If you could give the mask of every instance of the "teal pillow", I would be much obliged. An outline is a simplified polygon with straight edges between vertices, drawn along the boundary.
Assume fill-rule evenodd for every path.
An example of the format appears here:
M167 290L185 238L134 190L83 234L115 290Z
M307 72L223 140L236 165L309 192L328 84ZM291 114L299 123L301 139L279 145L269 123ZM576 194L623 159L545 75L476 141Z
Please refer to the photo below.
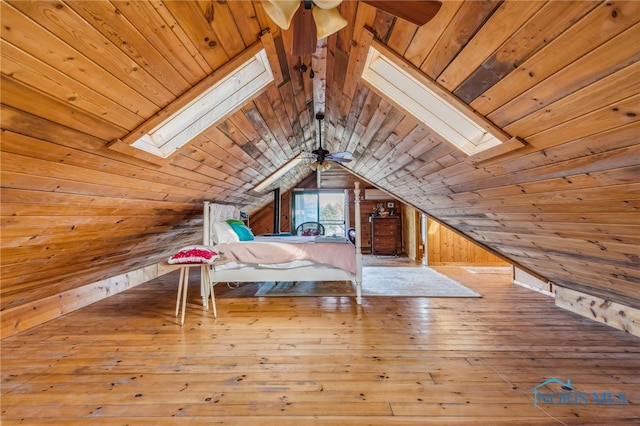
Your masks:
M249 241L254 240L254 236L251 230L247 226L243 224L231 223L230 225L235 233L238 235L240 241Z
M244 225L244 222L240 220L234 219L229 219L225 221L230 225L235 224L241 225Z

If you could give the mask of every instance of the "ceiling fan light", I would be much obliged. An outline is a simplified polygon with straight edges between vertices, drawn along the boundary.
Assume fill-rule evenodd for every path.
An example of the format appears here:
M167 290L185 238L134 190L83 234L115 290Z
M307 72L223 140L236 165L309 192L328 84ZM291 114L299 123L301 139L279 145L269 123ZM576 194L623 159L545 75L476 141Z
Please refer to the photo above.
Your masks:
M318 167L318 163L314 161L310 164L310 168L314 171L317 171Z
M333 9L340 5L341 4L343 0L314 0L314 4L319 7L323 9Z
M317 39L320 40L340 30L346 26L348 22L342 17L337 9L324 9L317 7L312 9L313 16L315 21L317 32Z
M301 4L299 0L263 0L262 4L264 9L267 14L273 21L278 26L283 29L288 29L295 13Z
M325 161L320 166L320 171L323 172L324 172L330 169L331 168L331 164L330 163Z

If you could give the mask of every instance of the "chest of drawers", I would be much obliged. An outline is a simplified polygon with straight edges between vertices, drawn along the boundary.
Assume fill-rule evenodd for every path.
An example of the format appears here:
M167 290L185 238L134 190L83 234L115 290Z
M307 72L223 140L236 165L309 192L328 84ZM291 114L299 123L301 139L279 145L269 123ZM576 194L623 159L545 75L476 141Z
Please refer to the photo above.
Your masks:
M399 217L392 216L388 217L371 217L371 234L372 254L380 254L397 255L397 248L399 227L400 221Z

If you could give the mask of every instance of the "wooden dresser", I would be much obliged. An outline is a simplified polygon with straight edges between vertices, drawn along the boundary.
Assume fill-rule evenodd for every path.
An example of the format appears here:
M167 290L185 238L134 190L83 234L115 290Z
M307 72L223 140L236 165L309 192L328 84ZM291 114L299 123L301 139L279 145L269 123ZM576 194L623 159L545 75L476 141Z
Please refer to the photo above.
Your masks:
M397 255L397 247L400 219L398 216L393 216L385 217L375 216L371 218L371 240L372 254L377 255L385 254L388 255Z

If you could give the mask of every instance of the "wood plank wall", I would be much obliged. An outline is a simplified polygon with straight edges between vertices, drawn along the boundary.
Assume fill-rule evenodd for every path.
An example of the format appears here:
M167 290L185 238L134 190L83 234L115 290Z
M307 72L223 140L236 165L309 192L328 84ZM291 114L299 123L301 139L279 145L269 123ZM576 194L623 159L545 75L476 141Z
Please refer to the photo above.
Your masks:
M484 265L510 265L507 262L470 240L449 229L432 219L427 218L427 241L426 246L427 260L427 264L431 266L450 265L463 265L467 264Z
M273 193L271 193L271 202L251 215L250 220L250 227L256 235L273 232L274 218ZM280 194L280 232L292 232L291 225L291 216L292 190L285 191ZM297 184L296 188L316 188L316 173L312 174Z
M150 266L167 258L179 246L201 242L203 199L235 204L254 214L272 202L270 194L258 194L252 189L295 155L316 147L313 82L300 68L312 59L288 54L291 32L280 31L266 15L260 2L88 1L33 2L6 0L1 2L1 207L1 310L25 305ZM347 165L352 173L532 271L560 286L640 308L639 274L640 96L640 1L489 1L445 1L436 18L419 28L362 2L344 1L339 7L349 26L327 39L325 141L331 151L350 150L355 160ZM266 36L280 80L166 160L148 160L116 150L113 142L127 135ZM400 58L512 136L525 142L524 148L481 160L466 156L414 118L403 113L359 81L358 71L372 38L387 46ZM284 192L311 174L304 164L280 179Z

